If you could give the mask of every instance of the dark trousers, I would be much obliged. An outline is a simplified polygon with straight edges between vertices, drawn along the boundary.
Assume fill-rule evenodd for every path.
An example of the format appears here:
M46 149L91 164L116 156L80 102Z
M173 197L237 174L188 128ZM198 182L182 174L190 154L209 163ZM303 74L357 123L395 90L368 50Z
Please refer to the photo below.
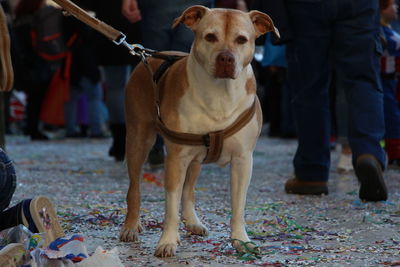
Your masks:
M379 143L384 136L383 95L379 77L379 57L382 50L378 36L379 30L379 0L287 0L288 16L291 20L294 40L288 44L287 52L288 60L288 74L290 86L293 91L293 104L295 119L299 141L294 160L295 175L301 180L316 181L326 181L329 175L330 161L330 152L329 139L331 131L329 100L329 93L330 75L334 65L337 75L337 83L345 92L349 110L348 117L348 127L349 141L353 154L353 161L362 154L373 154L384 167L385 155Z
M28 94L27 113L26 111L27 117L27 125L26 134L33 136L37 135L39 132L39 128L40 114L44 98L47 92L48 86L48 82L43 82L39 83L37 82L33 82L28 89Z
M10 208L8 208L16 187L16 176L14 168L11 160L10 160L2 149L0 149L0 231L17 225L22 223L22 218L21 214L22 206L22 202Z

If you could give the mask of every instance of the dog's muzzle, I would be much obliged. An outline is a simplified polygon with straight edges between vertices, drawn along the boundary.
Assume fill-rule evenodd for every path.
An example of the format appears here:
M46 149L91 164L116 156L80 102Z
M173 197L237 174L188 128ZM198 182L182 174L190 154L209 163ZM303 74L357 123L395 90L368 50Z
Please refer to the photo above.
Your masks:
M236 64L234 56L231 52L227 51L226 51L219 53L216 58L215 73L215 77L218 78L227 78L234 79L235 77L235 68Z

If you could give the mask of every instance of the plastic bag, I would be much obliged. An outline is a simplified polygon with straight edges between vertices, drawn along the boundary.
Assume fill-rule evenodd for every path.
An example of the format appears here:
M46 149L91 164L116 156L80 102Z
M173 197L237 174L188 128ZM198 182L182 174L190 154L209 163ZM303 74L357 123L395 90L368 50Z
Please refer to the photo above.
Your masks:
M25 248L29 251L42 246L44 242L45 238L45 233L33 233L27 228L23 225L19 225L14 227L6 229L0 232L0 248L4 247L11 243L19 243L24 244Z
M92 266L101 267L124 267L124 266L119 258L118 253L118 249L116 248L112 248L114 249L108 251L103 249L100 245L99 247L97 247L93 255L86 259L76 264L77 267L94 267Z

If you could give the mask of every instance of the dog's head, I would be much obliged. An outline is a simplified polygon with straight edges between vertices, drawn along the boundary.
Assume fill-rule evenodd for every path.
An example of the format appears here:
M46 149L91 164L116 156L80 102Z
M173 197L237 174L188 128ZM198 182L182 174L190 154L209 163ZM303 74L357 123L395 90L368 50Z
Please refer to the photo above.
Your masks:
M184 11L181 16L174 21L173 28L181 22L194 31L195 37L191 52L199 63L210 75L216 78L222 78L235 79L238 75L252 60L255 46L254 42L256 38L272 30L279 37L279 31L275 28L271 19L268 15L258 11L251 11L247 13L238 10L224 9L211 9L201 6L192 6Z

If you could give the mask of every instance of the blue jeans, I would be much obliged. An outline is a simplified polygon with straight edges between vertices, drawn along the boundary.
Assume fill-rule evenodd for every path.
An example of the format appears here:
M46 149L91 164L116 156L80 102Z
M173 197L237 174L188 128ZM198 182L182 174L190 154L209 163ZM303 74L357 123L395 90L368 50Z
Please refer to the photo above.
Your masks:
M16 188L16 175L14 167L12 161L8 157L4 151L0 147L0 231L15 226L22 223L22 209L24 204L29 205L30 201L24 201L14 206L9 208L9 205Z
M131 70L130 65L109 65L107 66L102 66L105 81L107 90L106 99L106 105L108 109L109 115L109 121L110 125L119 124L125 124L125 112L124 107L125 91L125 87L128 81Z
M0 148L0 212L1 212L9 206L11 200L16 188L16 175L14 167L12 162L8 157L4 151Z
M385 155L379 143L384 136L383 95L379 75L379 57L382 50L379 38L379 1L373 0L287 0L288 15L291 20L294 34L294 40L288 44L287 50L288 62L288 76L293 96L292 100L299 142L293 163L296 177L302 180L311 181L328 181L330 164L330 125L329 91L330 77L333 66L337 73L337 85L342 88L345 92L349 110L348 117L348 138L353 154L353 165L360 154L373 154L384 167Z
M213 6L214 1L210 0L167 0L162 2L154 0L144 0L140 2L140 7L143 19L141 22L142 28L142 36L143 38L142 43L145 47L157 50L169 50L189 52L194 38L193 32L183 24L179 24L173 29L171 27L175 18L179 17L185 9L193 5L203 5L209 7Z
M102 89L99 83L95 83L86 77L82 77L77 86L73 86L70 91L70 99L64 104L65 112L65 124L67 135L71 135L77 133L78 102L81 95L84 94L87 96L88 102L88 112L89 128L91 135L98 135L102 134L102 125L104 121L103 117L102 106L102 95L103 97Z

